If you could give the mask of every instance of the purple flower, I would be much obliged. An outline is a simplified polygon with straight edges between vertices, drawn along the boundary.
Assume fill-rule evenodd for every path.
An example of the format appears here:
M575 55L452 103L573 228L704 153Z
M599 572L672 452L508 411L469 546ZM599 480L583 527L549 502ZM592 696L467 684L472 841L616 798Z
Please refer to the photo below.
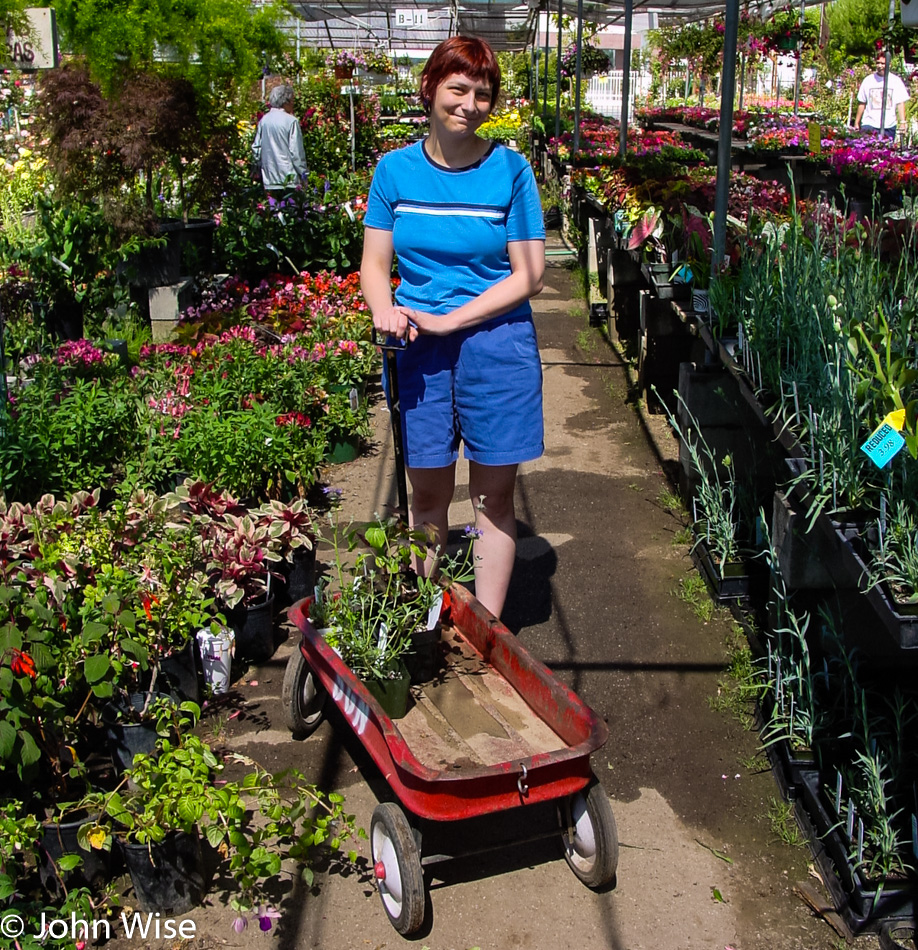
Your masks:
M464 531L464 537L472 539L480 539L483 535L483 531L470 525L466 525Z
M244 916L238 916L233 923L233 929L237 934L241 934L246 928L248 924L247 918Z

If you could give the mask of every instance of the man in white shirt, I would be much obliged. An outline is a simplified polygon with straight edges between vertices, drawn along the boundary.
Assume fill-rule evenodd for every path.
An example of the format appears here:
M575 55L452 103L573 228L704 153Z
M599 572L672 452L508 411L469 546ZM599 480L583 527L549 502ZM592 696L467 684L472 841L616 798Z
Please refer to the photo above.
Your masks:
M862 82L858 92L858 107L854 123L855 127L863 131L895 138L897 121L900 129L905 129L905 103L910 98L905 85L899 76L892 73L888 75L885 115L881 118L883 110L883 89L886 64L886 54L881 50L877 55L875 72L867 76ZM881 132L881 120L884 126Z
M290 85L278 85L269 92L270 109L259 122L252 148L255 160L260 167L263 185L268 192L282 192L298 187L308 174L301 129L298 121L293 114L294 91Z

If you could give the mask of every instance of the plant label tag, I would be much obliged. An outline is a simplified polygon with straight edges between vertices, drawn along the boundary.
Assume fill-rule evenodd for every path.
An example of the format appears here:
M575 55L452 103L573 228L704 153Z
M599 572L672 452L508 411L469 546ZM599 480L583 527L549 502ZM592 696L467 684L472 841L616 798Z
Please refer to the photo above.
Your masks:
M905 446L905 440L888 421L884 421L871 435L861 448L878 468L883 468Z
M815 155L822 154L821 138L822 128L818 122L810 122L808 125L808 141L809 151Z
M443 604L443 595L441 593L432 605L428 614L426 630L433 630L436 626L439 620Z

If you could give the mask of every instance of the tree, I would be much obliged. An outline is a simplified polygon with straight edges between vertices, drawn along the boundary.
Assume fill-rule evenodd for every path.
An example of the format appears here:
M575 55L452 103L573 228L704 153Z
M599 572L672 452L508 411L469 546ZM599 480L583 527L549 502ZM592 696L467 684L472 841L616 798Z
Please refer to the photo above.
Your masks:
M831 52L837 51L843 58L858 57L872 57L876 51L876 43L884 33L888 24L889 10L888 0L836 0L828 10L829 38L826 49Z

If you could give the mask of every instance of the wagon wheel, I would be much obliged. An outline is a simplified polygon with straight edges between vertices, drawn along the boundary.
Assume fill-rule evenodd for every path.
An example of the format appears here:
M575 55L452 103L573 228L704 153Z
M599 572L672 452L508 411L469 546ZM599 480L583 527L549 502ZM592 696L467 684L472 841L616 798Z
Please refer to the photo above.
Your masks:
M301 740L311 735L324 719L324 707L327 693L309 666L298 647L288 660L282 688L282 702L284 710L285 722L294 739Z
M560 819L563 827L562 838L565 859L576 876L588 887L599 889L613 880L617 868L619 847L615 818L608 798L595 776L586 790L572 795L559 804Z
M420 853L404 812L395 803L381 803L375 809L371 820L370 839L374 872L384 908L394 928L402 935L410 935L421 927L425 914L425 895Z

